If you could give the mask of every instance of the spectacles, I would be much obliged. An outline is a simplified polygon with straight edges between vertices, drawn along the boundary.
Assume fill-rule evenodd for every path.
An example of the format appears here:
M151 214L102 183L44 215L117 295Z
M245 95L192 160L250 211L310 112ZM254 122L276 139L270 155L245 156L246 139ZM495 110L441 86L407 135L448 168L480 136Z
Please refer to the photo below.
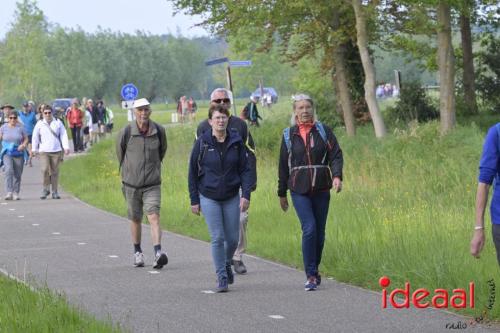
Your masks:
M215 99L211 101L218 104L226 103L224 104L226 104L231 102L232 101L228 98L223 98L225 99Z
M46 115L50 115L53 113L51 112L42 112Z

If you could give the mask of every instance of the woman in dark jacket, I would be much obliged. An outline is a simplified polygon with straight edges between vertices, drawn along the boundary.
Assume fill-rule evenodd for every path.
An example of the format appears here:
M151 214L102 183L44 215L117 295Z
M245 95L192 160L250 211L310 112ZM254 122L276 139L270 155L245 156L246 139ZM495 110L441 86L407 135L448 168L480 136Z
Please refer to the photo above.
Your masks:
M231 266L231 259L238 245L239 233L239 220L240 212L246 211L249 207L252 182L251 172L248 166L246 149L242 140L238 133L227 129L229 117L229 112L224 105L212 104L209 110L209 122L212 130L204 132L195 142L191 154L189 168L189 188L192 212L197 215L203 212L211 237L211 250L218 281L217 288L218 293L228 291L228 284L235 282ZM239 193L240 186L242 191L241 199Z
M292 127L285 129L282 140L279 164L279 175L278 194L283 211L288 210L287 190L290 189L292 201L300 221L302 229L302 248L304 267L307 279L305 283L305 291L315 290L321 282L321 277L318 270L321 260L325 237L325 229L330 199L330 189L333 187L337 193L341 191L342 181L343 155L338 142L331 129L315 119L314 105L312 100L309 96L301 94L294 97Z

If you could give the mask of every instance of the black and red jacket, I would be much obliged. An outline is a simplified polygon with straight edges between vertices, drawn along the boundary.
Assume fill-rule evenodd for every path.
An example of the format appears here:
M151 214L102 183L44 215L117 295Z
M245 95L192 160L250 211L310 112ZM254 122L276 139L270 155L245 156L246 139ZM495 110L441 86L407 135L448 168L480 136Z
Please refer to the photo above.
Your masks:
M287 189L300 194L305 194L329 190L332 188L333 178L338 177L342 180L343 158L342 151L336 138L331 129L323 124L326 134L326 143L314 125L307 136L306 144L300 135L298 125L290 127L290 140L291 146L289 154L284 137L282 136L279 164L278 197L286 197Z

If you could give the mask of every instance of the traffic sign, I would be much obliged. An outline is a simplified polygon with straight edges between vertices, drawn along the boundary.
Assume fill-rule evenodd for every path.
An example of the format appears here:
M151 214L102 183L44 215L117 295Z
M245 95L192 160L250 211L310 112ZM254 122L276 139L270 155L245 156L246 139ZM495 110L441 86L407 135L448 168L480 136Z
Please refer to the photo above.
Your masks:
M207 61L205 61L205 65L208 66L209 66L221 63L227 62L230 60L226 57L222 58L219 58Z
M121 89L121 95L124 100L127 101L135 100L138 95L138 89L134 84L130 83L123 85Z
M250 60L246 60L242 61L230 61L229 63L231 67L250 67L252 65L252 61Z

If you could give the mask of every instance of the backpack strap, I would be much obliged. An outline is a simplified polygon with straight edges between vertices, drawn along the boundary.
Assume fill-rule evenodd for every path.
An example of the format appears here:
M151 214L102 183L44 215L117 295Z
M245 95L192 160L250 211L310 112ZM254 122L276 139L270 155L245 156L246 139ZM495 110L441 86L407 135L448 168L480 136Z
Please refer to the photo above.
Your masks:
M157 136L160 143L159 151L160 153L160 160L162 161L164 157L163 148L165 144L163 137L161 134L160 127L161 126L156 123L154 123L156 127L157 131Z
M127 125L124 131L124 135L121 144L121 158L119 166L120 170L123 163L127 147L128 143L130 139L131 133L131 124Z
M321 137L324 142L328 145L327 135L323 124L319 121L316 121L315 124L315 126Z
M197 161L198 169L198 177L201 176L201 163L205 155L206 151L208 148L208 144L202 139L200 139L199 148L199 152Z

